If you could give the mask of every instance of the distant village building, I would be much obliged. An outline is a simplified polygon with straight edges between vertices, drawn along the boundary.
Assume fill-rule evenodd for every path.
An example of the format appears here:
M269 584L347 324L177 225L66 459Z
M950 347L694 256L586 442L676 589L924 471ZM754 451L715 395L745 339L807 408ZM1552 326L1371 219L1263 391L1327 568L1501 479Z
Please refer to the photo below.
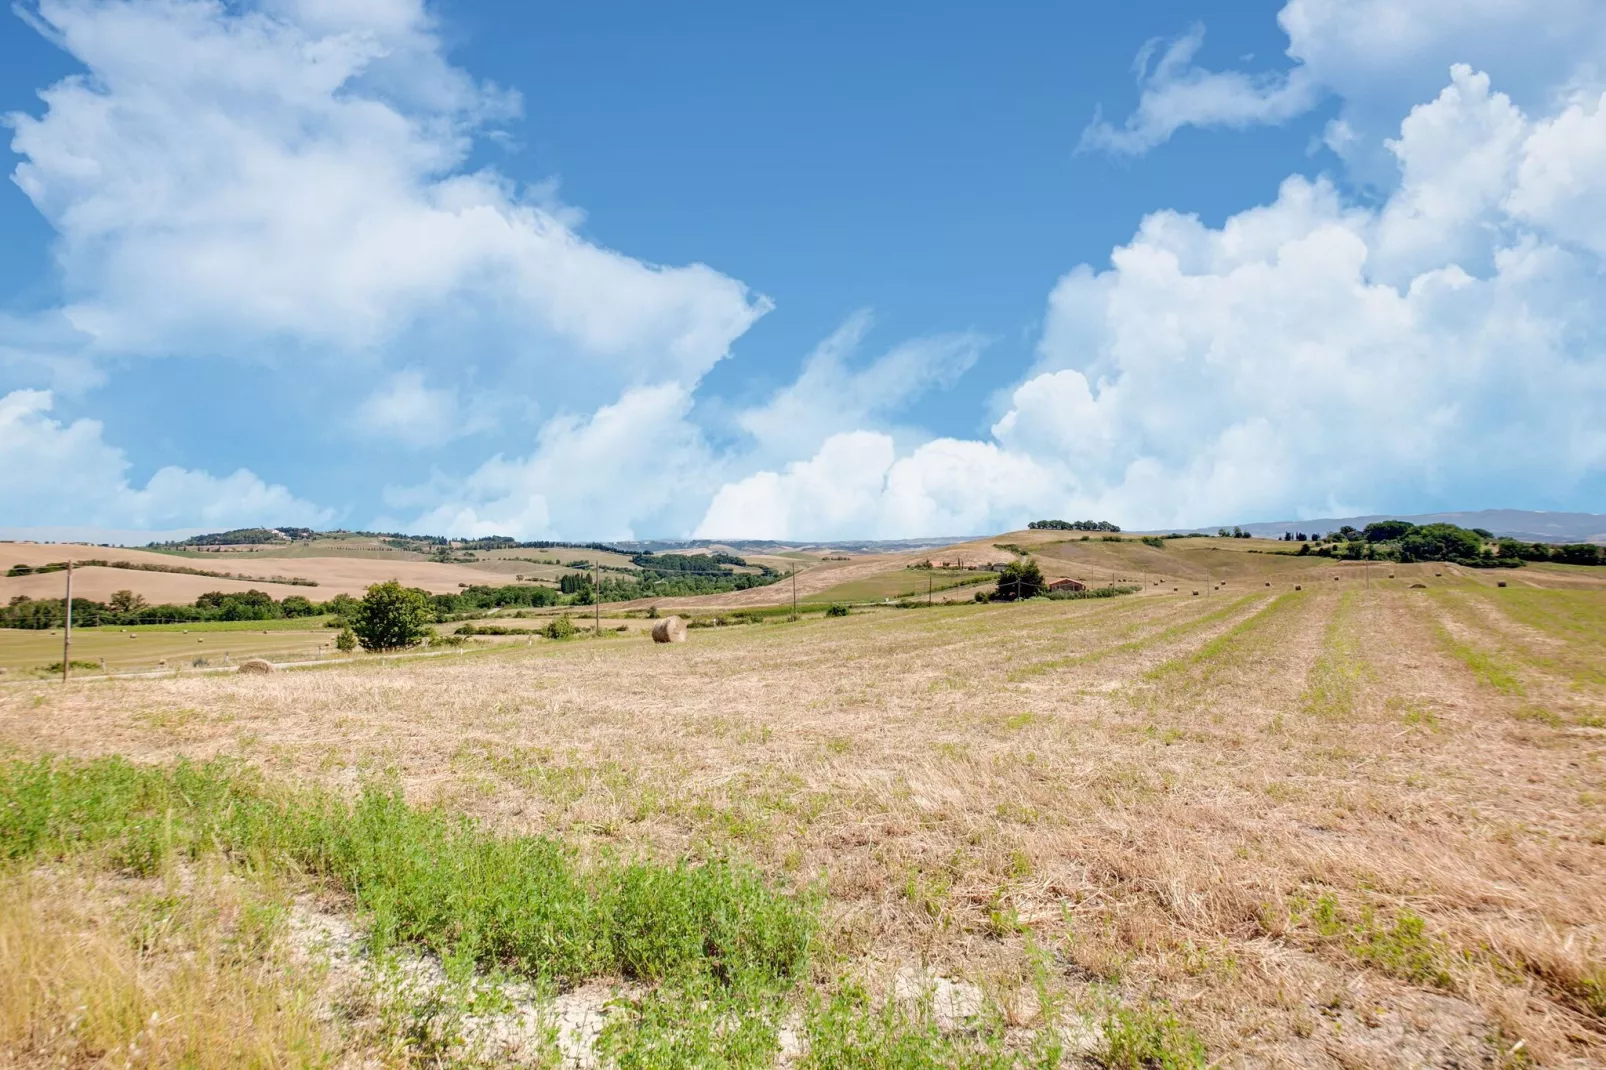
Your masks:
M1049 581L1048 588L1049 592L1060 591L1081 591L1086 589L1086 585L1078 580L1066 578Z

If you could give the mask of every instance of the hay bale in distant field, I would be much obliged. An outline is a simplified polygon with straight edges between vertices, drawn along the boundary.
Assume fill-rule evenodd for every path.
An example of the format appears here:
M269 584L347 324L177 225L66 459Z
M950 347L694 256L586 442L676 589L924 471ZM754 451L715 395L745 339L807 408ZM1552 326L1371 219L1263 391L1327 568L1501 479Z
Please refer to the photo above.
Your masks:
M237 672L243 674L265 674L277 671L276 666L265 659L259 658L250 658L240 663Z
M655 643L677 643L687 641L687 626L684 620L678 616L673 615L660 620L653 626L651 634Z
M1418 582L1411 585L1411 589L1426 589L1427 585L1423 583Z
M1507 587L1507 581L1498 581L1497 584L1498 587L1503 588Z

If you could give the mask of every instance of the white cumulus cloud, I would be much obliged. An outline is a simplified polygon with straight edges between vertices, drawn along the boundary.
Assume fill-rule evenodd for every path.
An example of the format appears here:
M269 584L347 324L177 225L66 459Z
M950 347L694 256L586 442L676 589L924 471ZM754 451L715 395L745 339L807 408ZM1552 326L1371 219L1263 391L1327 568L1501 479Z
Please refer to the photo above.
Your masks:
M295 497L285 486L268 484L245 468L223 477L170 465L157 470L141 488L128 479L130 464L122 450L104 441L100 422L82 418L66 425L50 415L55 400L49 391L17 390L0 398L0 526L85 526L124 529L157 529L199 525L213 529L253 525L324 525L333 518L332 512Z
M302 352L317 360L348 351L378 358L420 336L495 345L512 363L540 371L519 381L540 383L552 408L615 395L624 384L701 377L770 304L706 266L660 267L603 248L575 232L576 213L556 204L546 189L522 189L494 170L466 168L475 133L518 108L517 96L472 79L446 62L437 32L419 0L227 5L209 0L41 0L34 21L88 70L43 90L43 115L9 114L18 164L12 178L56 230L67 298L64 311L92 352L122 354Z
M1591 168L1599 141L1600 99L1576 95L1548 117L1534 118L1492 87L1488 76L1458 65L1438 97L1413 109L1388 147L1400 170L1398 188L1380 208L1352 202L1328 180L1287 179L1274 202L1236 214L1218 228L1176 212L1154 212L1101 272L1084 265L1066 274L1051 293L1037 363L983 442L939 440L898 457L889 440L832 439L813 459L732 482L717 494L700 530L729 536L747 526L789 538L872 530L884 536L996 529L1035 515L1106 516L1131 526L1193 526L1226 520L1470 500L1544 502L1606 482L1606 327L1594 206L1606 185L1606 172Z
M517 459L496 455L463 479L441 475L420 486L390 488L385 495L393 510L419 510L406 520L380 520L377 524L463 536L507 534L525 538L589 538L626 539L686 530L718 482L717 466L698 428L687 419L692 403L689 391L675 382L628 389L617 402L602 407L588 417L567 413L543 425L532 453Z

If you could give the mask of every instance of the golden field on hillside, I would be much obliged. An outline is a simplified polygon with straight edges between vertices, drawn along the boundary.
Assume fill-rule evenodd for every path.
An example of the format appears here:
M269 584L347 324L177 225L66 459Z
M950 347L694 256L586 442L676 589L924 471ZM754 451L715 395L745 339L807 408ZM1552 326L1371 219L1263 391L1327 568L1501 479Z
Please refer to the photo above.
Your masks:
M1120 1065L1123 1048L1088 1033L1110 1006L1164 1009L1219 1066L1601 1066L1606 1044L1606 583L1582 570L1359 566L1249 552L1232 540L1180 540L1164 548L1047 538L1035 532L996 539L1035 549L1046 573L1141 582L1143 594L1111 599L854 611L849 617L697 629L685 645L656 646L640 636L482 648L460 657L346 665L273 674L0 685L0 744L11 756L120 754L142 763L237 755L276 782L348 791L367 779L392 777L411 801L477 817L501 833L553 833L585 857L740 858L785 887L816 889L822 918L807 985L824 990L855 980L885 1000L915 971L976 1004L939 1016L942 1030L964 1033L971 1014L991 1015L1006 1048L1052 1021L1067 1039L1063 1065ZM312 1017L277 1026L340 1060L387 1064L419 1055ZM0 988L0 1049L22 1054L53 1013L44 982ZM304 993L307 982L283 956L268 956L251 984ZM48 888L10 875L0 892L21 909L42 910ZM61 933L100 931L106 920L87 907L57 922ZM1008 558L990 540L966 546L967 565ZM242 1003L230 1036L263 1028ZM103 881L110 918L127 890ZM207 991L240 967L223 955ZM0 929L0 957L21 954ZM709 602L747 603L754 590Z

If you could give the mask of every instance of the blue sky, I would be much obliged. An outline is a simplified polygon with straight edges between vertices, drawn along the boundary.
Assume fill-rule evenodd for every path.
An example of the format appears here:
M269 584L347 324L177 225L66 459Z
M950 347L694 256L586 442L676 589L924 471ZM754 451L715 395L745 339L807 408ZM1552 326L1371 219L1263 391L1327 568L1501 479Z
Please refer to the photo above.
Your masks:
M1126 5L927 6L917 15L844 4L755 13L750 6L276 0L231 4L45 0L0 23L0 111L10 113L10 182L0 199L0 526L163 530L249 523L298 523L540 537L891 537L1004 529L1041 515L1102 516L1136 527L1490 506L1597 510L1606 486L1606 332L1599 317L1606 195L1605 22L1586 0L1173 2Z

